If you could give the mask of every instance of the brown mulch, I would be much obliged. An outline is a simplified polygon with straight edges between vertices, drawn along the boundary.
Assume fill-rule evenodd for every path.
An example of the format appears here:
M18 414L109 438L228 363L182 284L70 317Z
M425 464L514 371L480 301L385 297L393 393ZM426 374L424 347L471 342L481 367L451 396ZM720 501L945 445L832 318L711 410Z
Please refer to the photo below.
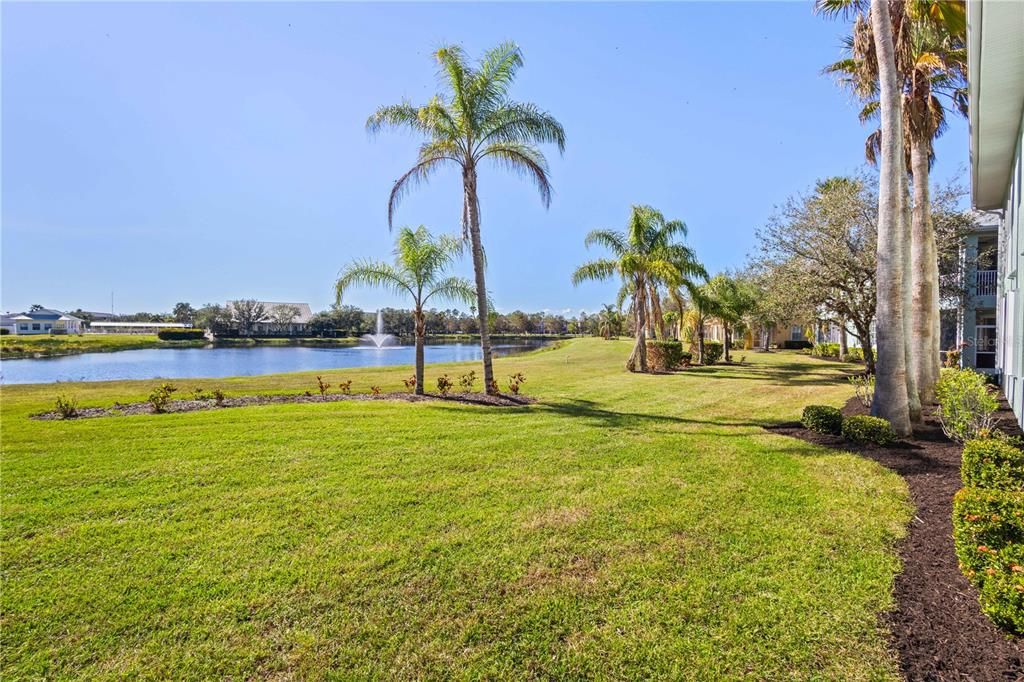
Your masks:
M338 402L347 401L368 401L385 400L411 402L440 401L498 407L520 407L534 403L536 399L524 395L502 394L494 396L483 393L453 393L445 395L430 393L423 395L393 392L377 394L328 394L322 397L317 394L267 395L227 397L219 404L212 399L198 400L190 399L169 401L163 413L178 413L272 404ZM76 416L71 419L140 415L154 413L152 405L146 401L125 404L116 403L111 408L91 407L78 408ZM32 419L48 421L66 419L55 410L43 413L32 415Z
M799 423L771 427L772 431L865 456L898 473L906 480L916 510L907 534L898 547L904 570L896 577L894 589L896 609L884 616L903 674L910 680L950 680L991 681L1024 680L1024 637L1008 637L980 611L977 591L959 570L952 537L952 497L962 486L960 474L961 446L947 440L937 420L929 417L916 429L914 439L888 448L850 443L841 438L805 430ZM1000 415L1000 426L1019 434L1013 414L1006 407ZM855 397L843 409L844 415L868 413Z

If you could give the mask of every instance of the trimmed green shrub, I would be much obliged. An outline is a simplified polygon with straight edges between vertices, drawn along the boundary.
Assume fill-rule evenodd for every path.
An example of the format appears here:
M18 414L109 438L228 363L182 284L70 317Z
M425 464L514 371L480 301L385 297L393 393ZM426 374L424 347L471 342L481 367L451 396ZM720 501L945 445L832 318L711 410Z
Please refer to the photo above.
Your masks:
M807 429L821 433L838 435L842 432L843 418L841 411L837 408L823 405L808 405L803 410L801 422Z
M961 569L971 582L979 588L982 610L999 626L1018 633L1024 633L1024 493L976 488L963 488L954 497L953 513L954 541Z
M842 357L842 361L854 363L864 363L864 354L862 348L848 348L847 353Z
M989 435L997 420L994 416L998 403L992 388L988 386L985 376L969 369L958 369L946 368L941 371L940 378L936 385L936 398L939 403L938 416L944 432L952 440L961 442Z
M172 328L170 329L162 329L157 332L158 339L168 341L201 340L206 337L203 329L184 329Z
M1024 492L1024 451L1003 440L994 438L969 440L963 448L962 475L964 486L1007 491Z
M812 348L812 356L838 358L839 356L839 343L817 343Z
M690 362L692 358L691 354L683 350L683 345L681 341L669 340L647 340L648 365L654 370L663 371L675 369Z
M78 416L77 406L79 405L74 397L63 394L59 394L56 398L55 403L56 412L64 419L71 419Z
M703 364L710 365L717 363L722 358L724 351L724 347L722 343L717 341L705 341L704 346L704 351Z
M812 343L806 340L784 340L782 343L782 348L785 349L797 350L802 349L809 349L813 347Z
M843 422L841 432L845 439L858 443L870 443L883 446L895 443L897 438L889 422L881 418L864 415L858 415L847 418Z

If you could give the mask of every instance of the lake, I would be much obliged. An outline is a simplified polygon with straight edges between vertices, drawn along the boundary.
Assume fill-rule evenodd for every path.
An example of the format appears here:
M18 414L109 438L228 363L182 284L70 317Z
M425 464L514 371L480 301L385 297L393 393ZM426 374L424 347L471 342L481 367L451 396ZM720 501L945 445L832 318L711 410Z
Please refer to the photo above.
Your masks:
M15 384L167 378L172 379L248 376L314 370L331 370L343 368L407 365L414 365L414 346L394 346L379 348L368 346L252 346L175 349L150 349L81 354L48 358L3 360L0 364L0 384ZM481 352L478 343L430 343L425 348L426 363L441 363L480 360ZM495 356L513 355L542 347L551 342L541 340L519 340L512 342L494 343L493 350Z

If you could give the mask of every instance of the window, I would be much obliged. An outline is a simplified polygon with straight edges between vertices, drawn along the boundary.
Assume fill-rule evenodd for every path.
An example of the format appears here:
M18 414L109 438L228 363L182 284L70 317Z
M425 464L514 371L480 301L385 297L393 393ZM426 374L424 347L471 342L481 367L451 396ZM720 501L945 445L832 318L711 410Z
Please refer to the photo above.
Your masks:
M40 323L32 323L32 330L35 331L39 331L41 328Z
M26 323L23 323L19 324L19 329L23 331L27 331L28 329L28 324Z
M996 343L996 316L994 310L985 309L976 311L976 325L974 342L975 348L975 367L979 369L995 369Z
M801 325L791 325L791 341L799 341L803 340L803 331Z
M46 330L50 330L52 327L52 325L48 323L45 323L43 329Z

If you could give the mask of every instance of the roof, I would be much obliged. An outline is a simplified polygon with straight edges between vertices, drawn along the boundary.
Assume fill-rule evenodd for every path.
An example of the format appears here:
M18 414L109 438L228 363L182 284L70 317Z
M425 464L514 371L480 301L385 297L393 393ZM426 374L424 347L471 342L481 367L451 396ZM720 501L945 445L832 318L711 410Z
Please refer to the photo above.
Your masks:
M304 324L309 323L313 315L309 303L285 302L257 301L264 307L265 315L259 322L264 323L269 323L274 322L272 315L275 308L287 306L292 306L298 310L298 314L292 321L293 324ZM235 301L227 301L226 307L233 310Z
M57 320L72 321L70 320L83 321L72 315L65 314L60 311L51 309L40 309L40 310L21 313L10 318L20 320L43 321L41 320Z
M90 323L90 328L149 328L153 327L166 328L189 328L192 326L184 323L168 322L119 322L99 321Z
M1024 112L1024 40L1021 36L1021 28L1024 24L1024 2L983 2L979 0L968 0L968 63L972 198L975 206L981 209L1003 208L1010 183L1015 152L1021 137L1021 123Z

